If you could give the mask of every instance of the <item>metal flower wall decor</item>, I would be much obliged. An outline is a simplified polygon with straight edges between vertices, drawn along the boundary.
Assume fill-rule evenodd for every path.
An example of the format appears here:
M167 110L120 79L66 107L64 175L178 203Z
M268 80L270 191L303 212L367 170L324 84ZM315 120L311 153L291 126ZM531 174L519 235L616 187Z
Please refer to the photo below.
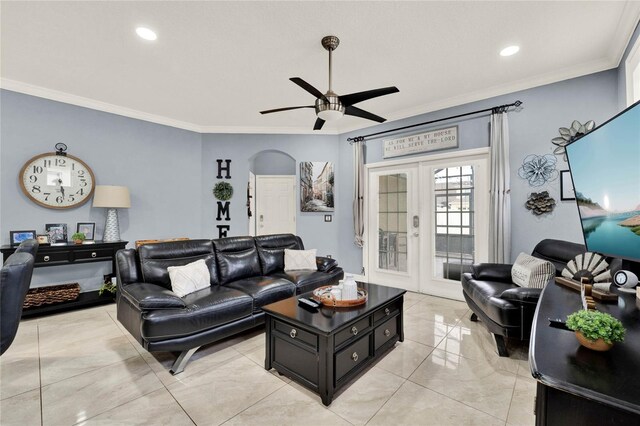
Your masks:
M555 199L551 197L547 191L543 191L539 193L534 192L530 194L525 206L529 210L535 215L539 216L543 214L550 213L555 209L556 203Z
M562 155L565 162L567 161L567 157L565 147L576 139L590 132L595 127L595 123L592 119L583 124L582 124L575 119L569 128L563 127L559 128L560 137L554 137L551 141L556 147L553 152L556 155Z
M550 181L553 181L557 179L559 174L556 168L557 158L552 154L541 155L529 154L523 161L522 165L518 171L518 175L522 178L528 181L529 185L535 187L541 186Z

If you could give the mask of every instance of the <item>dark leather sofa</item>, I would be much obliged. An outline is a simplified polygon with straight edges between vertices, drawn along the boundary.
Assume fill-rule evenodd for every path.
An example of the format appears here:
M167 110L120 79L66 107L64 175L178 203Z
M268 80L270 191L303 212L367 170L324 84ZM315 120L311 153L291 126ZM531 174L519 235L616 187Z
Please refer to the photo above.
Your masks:
M142 245L138 250L130 249L117 251L116 260L118 282L117 299L117 318L147 351L173 351L181 353L171 369L173 375L181 372L193 353L200 347L264 323L263 306L299 294L310 291L320 286L336 284L345 275L334 259L316 257L318 271L284 271L284 249L304 249L301 239L291 233L253 237L235 237L212 240L190 240ZM180 298L172 292L167 267L185 265L203 258L211 273L211 286Z
M16 249L14 253L7 258L0 271L0 356L11 346L17 333L22 314L23 306L30 285L33 272L35 256L39 245L36 240L26 240Z
M511 264L484 263L473 265L472 272L463 273L462 284L464 297L472 313L471 320L475 321L479 319L494 336L499 356L508 356L504 338L529 340L533 317L542 289L520 287L513 283L511 277ZM552 262L556 269L556 276L560 276L561 272L566 266L567 262L586 250L583 245L565 241L550 239L546 239L538 243L532 252L532 256Z

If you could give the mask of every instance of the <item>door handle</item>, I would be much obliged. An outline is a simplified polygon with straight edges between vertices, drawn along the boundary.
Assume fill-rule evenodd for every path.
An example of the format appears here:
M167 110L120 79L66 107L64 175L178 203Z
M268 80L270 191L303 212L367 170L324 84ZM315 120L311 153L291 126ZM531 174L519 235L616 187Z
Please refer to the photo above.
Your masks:
M413 235L414 237L418 237L419 235L419 233L418 232L414 232Z

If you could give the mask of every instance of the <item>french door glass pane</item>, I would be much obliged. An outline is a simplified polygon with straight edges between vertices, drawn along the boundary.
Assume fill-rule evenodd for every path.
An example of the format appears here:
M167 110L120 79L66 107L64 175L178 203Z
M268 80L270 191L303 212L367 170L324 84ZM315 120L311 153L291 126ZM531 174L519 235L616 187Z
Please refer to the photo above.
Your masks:
M378 211L378 269L407 272L407 175L403 173L379 176Z
M462 166L439 169L435 169L433 173L435 197L435 219L434 226L435 232L434 273L435 277L459 281L463 272L469 271L474 261L474 171L472 166Z

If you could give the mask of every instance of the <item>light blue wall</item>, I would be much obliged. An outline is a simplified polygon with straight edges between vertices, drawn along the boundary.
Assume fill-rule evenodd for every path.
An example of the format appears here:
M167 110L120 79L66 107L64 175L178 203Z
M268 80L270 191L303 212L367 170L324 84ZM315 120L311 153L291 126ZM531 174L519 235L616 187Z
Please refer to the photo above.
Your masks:
M640 22L636 27L636 28L624 53L619 65L618 70L618 106L620 110L626 109L626 68L625 63L631 50L636 42L640 36Z
M131 209L121 209L119 215L122 238L132 242L137 239L159 238L176 236L199 237L201 229L201 138L200 134L4 90L0 92L0 154L0 242L7 245L10 230L33 229L42 234L46 223L67 223L69 232L74 231L77 222L96 222L97 237L101 239L106 213L104 209L91 207L91 201L78 208L63 210L46 209L28 200L19 187L18 173L23 164L33 156L47 152L53 152L55 143L62 142L68 145L68 152L86 162L93 170L97 184L127 186L131 194ZM62 266L35 269L34 283L65 282L79 282L84 289L98 287L101 280L95 278L94 265L68 267ZM103 271L108 271L110 265L101 265Z
M299 163L306 161L325 161L338 163L338 138L334 136L311 135L204 134L202 142L202 219L201 235L218 236L216 224L231 224L230 236L247 235L249 227L246 205L246 186L248 181L251 158L260 151L276 149L287 153L296 160L296 175L299 180ZM330 254L338 259L340 249L337 236L338 221L324 222L324 213L302 213L297 206L297 231L307 248L317 248L319 254ZM217 168L216 159L232 159L231 182L234 188L234 195L231 201L231 222L216 221L216 203L212 193L213 186L216 182ZM351 202L336 204L335 218L349 217L351 210ZM336 184L336 194L349 193L349 188ZM335 172L336 183L342 179L342 171L338 168Z
M530 252L538 241L544 238L554 238L583 243L577 208L573 201L560 201L559 180L539 188L532 188L516 174L524 156L531 154L551 154L554 147L550 142L553 137L559 136L558 127L568 127L574 119L583 123L593 118L598 125L614 115L618 111L617 99L617 69L603 72L531 89L377 126L361 131L340 135L340 164L341 177L337 185L343 189L337 200L341 205L351 201L351 193L343 190L353 185L351 146L347 143L346 138L487 108L520 100L524 103L522 111L509 113L512 217L512 259L522 252ZM474 118L435 124L435 128L458 124L460 150L489 146L489 115ZM353 244L353 230L350 218L343 218L339 221L340 253L340 262L348 271L359 272L362 266L362 251ZM558 203L554 213L544 217L535 217L523 207L529 193L547 189ZM383 161L382 140L367 141L366 163ZM567 163L560 159L557 164L559 170L568 169Z
M281 151L275 150L268 150L254 154L253 158L250 161L250 170L256 175L296 175L296 160L289 155Z

